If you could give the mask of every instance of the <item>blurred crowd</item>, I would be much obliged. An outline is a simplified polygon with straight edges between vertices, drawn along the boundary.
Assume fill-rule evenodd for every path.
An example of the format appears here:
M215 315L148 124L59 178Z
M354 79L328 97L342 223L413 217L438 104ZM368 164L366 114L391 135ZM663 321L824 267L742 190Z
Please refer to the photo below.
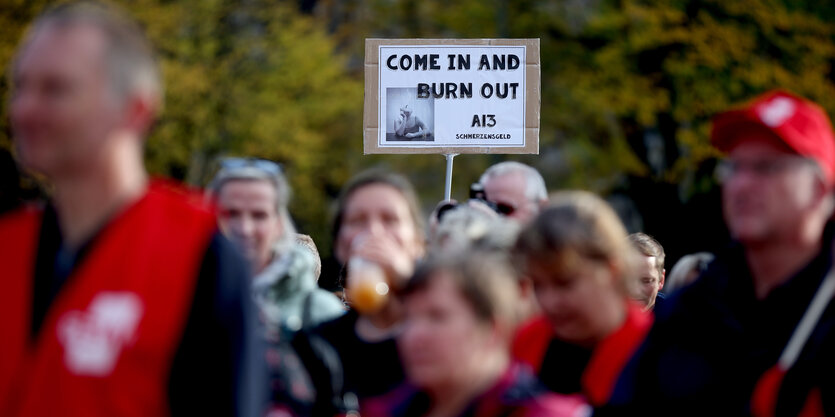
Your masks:
M314 240L296 232L288 207L292 192L279 163L251 157L224 158L206 190L197 191L148 176L142 162L143 142L163 104L159 70L140 27L118 10L95 3L67 3L46 11L33 24L11 63L10 119L19 166L39 174L50 185L49 202L21 207L0 216L0 261L4 291L0 292L0 416L244 415L249 416L531 416L646 415L835 416L835 273L832 269L835 139L828 115L814 103L786 91L770 91L714 117L710 143L727 155L718 168L724 217L733 239L722 252L689 254L668 269L662 244L645 233L629 234L615 211L599 196L582 190L549 190L536 169L514 161L492 165L471 188L469 201L442 201L427 218L409 180L396 172L374 169L358 173L340 190L332 225L333 254L341 266L338 292L320 289L321 260Z

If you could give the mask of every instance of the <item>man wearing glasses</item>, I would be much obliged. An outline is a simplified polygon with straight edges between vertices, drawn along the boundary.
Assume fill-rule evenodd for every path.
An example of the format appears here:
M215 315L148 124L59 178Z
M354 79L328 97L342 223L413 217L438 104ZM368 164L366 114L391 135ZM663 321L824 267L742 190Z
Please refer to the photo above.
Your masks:
M711 138L713 145L728 155L717 172L721 181L724 217L735 243L720 254L694 284L675 294L656 310L657 323L620 381L609 411L623 416L638 410L645 415L798 415L802 410L823 413L824 401L831 401L834 376L832 349L835 312L831 308L820 316L831 295L822 283L832 265L832 187L835 176L835 137L827 114L814 103L788 93L777 91L760 96L742 107L715 116ZM824 296L823 309L809 307L818 292ZM835 412L829 402L827 415Z
M45 208L27 208L0 218L0 262L3 285L0 300L0 415L17 416L255 415L263 412L266 376L254 359L263 357L254 330L254 317L245 285L246 267L231 245L217 231L214 215L203 203L202 197L170 184L149 180L143 162L143 142L162 104L162 83L151 49L138 24L115 9L95 3L65 3L38 17L19 47L11 69L10 121L20 164L43 175L51 185L51 198Z
M532 167L515 161L506 161L491 166L484 172L479 181L483 187L486 200L494 204L498 213L525 224L530 221L536 216L543 205L547 203L547 192L544 180L539 172Z

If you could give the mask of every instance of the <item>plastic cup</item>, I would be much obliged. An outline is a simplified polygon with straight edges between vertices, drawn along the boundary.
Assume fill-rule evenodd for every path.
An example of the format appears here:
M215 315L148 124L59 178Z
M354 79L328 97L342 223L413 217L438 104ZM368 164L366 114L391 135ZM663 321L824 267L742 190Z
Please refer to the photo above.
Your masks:
M389 289L384 271L378 264L359 257L354 257L349 260L347 282L346 294L352 307L360 313L365 314L373 313L380 310L385 304L387 300Z

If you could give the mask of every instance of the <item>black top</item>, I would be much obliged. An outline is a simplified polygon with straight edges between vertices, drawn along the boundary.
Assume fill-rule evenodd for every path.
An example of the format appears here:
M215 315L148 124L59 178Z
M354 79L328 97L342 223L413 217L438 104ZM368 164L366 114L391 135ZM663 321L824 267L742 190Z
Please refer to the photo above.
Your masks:
M523 415L568 415L566 411L571 401L562 400L547 391L536 377L530 373L529 368L522 366L511 366L496 382L493 386L472 398L469 403L457 416L462 417L501 417ZM407 384L405 384L388 395L377 400L375 415L384 415L398 417L418 417L427 415L431 410L432 403L429 395ZM558 408L563 413L554 413Z
M584 371L593 353L592 349L586 348L553 338L547 348L539 374L539 378L545 387L554 392L565 394L574 394L582 392L581 380Z
M352 394L360 401L364 399L384 394L401 385L405 379L395 340L390 338L379 342L366 342L357 335L355 328L359 316L355 311L351 310L344 315L331 321L324 323L307 333L298 333L293 343L314 382L317 393L317 404L313 415L324 415L332 413L334 409L339 413L355 408L357 404L352 399Z
M667 295L663 293L659 292L658 292L653 306L652 309L654 311L657 309L662 308L661 305L665 304L667 300Z
M622 374L609 407L598 411L598 415L630 415L636 413L655 415L750 415L750 400L756 383L765 371L775 365L781 353L832 263L832 224L825 230L822 250L809 264L783 284L775 288L762 301L756 298L752 279L742 247L737 244L720 253L696 282L668 297L656 310L656 322L647 339ZM827 317L834 317L831 305Z
M257 334L255 316L247 288L248 274L244 260L227 240L216 232L211 239L202 260L192 305L189 312L184 332L173 362L168 384L169 402L173 415L257 415L264 408L266 395L266 374L263 364L263 344ZM54 207L46 206L39 235L34 282L31 338L36 338L49 308L75 269L95 247L97 235L88 240L75 254L63 249L63 240Z

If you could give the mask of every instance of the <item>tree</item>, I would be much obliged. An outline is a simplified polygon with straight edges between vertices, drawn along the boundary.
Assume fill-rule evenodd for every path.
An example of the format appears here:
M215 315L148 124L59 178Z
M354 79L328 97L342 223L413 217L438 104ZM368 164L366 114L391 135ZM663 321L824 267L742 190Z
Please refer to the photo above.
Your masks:
M829 2L774 0L587 0L393 1L325 0L301 2L312 14L299 13L294 4L267 0L180 0L135 0L123 3L143 23L160 54L167 87L166 108L147 145L147 163L153 172L202 184L210 177L217 155L248 155L276 159L284 164L297 196L290 211L328 253L327 204L350 175L369 165L389 165L410 176L428 208L442 197L444 158L430 155L362 155L362 67L365 37L541 38L542 77L541 156L465 155L455 159L454 196L464 197L467 187L489 165L505 159L521 160L540 169L551 189L571 187L630 196L648 220L647 231L660 230L662 243L678 239L682 229L673 224L683 206L717 188L709 164L718 155L708 143L710 116L762 91L781 86L820 103L831 115L835 110L835 28L827 22L835 11ZM49 1L12 0L0 5L0 61L8 63L25 26ZM1 120L0 147L9 147L7 119ZM653 206L671 207L657 217L651 210ZM4 78L0 90L6 97L9 88Z
M542 77L541 156L532 158L512 157L533 164L543 173L550 189L567 187L589 189L606 194L614 192L631 197L646 216L646 228L672 247L671 261L682 251L695 249L678 245L688 233L705 235L704 228L690 230L681 226L681 217L691 214L684 205L715 192L716 184L709 166L718 155L708 142L710 119L714 114L766 90L784 87L819 103L832 115L835 110L835 28L828 21L834 11L831 3L807 1L743 0L730 2L718 0L575 0L461 1L452 3L434 0L396 2L320 1L316 11L327 21L343 48L351 54L361 54L360 41L365 37L541 38ZM505 158L496 156L462 161L455 167L482 166ZM721 220L712 216L710 221L721 224Z

